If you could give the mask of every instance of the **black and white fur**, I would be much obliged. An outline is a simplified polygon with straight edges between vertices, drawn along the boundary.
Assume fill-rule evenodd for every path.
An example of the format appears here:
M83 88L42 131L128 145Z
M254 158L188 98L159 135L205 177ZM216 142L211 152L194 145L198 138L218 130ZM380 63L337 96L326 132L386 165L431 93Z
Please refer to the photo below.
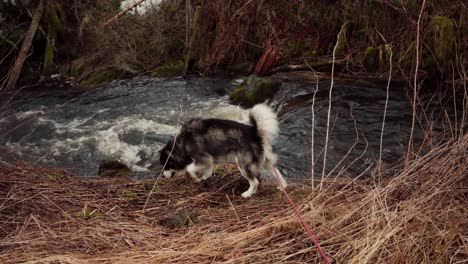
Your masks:
M277 117L273 110L265 104L258 104L251 109L249 115L251 126L230 120L214 119L192 119L183 125L180 133L164 147L160 152L160 164L165 167L164 176L168 178L172 177L176 171L185 169L197 183L207 179L213 175L214 164L229 163L236 163L243 177L249 181L249 189L243 193L241 197L248 198L256 192L259 183L257 179L261 169L266 170L275 177L274 167L277 161L277 156L272 149L272 143L279 133ZM281 174L277 172L283 187L287 186L286 182Z

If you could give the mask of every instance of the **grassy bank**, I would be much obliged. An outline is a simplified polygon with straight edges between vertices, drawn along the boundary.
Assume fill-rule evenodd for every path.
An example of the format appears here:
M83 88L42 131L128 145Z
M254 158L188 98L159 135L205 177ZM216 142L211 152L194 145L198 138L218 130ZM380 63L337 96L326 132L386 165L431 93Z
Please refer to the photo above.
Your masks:
M87 86L117 78L142 74L152 74L164 76L181 74L188 44L187 29L194 34L190 54L190 69L192 73L251 72L265 53L271 54L265 72L281 65L304 64L306 60L316 71L331 71L331 54L336 46L336 72L381 74L388 72L390 63L394 66L394 75L409 76L414 73L415 63L418 59L421 79L428 78L431 85L461 85L466 80L467 58L467 40L468 8L459 1L426 1L424 6L418 1L308 1L234 1L226 2L195 0L191 2L191 14L199 7L199 19L190 27L186 27L187 10L184 1L165 1L153 11L144 16L125 15L104 26L114 16L119 12L119 1L49 1L46 6L46 13L33 45L34 52L23 75L23 83L40 75L47 77L54 73L74 76L77 83ZM30 14L36 7L32 4L17 8L4 5L0 11L7 18L3 26L0 57L4 59L0 76L6 75L19 49L18 43L30 20ZM419 25L419 58L416 57L416 34Z
M82 180L55 170L39 169L22 164L16 166L2 165L0 169L0 223L0 259L2 263L211 263L320 263L320 258L281 194L273 185L264 184L253 198L245 200L238 195L247 187L237 172L227 169L217 171L218 175L203 185L197 185L183 175L170 180L159 180L149 198L154 181L132 181L125 178ZM468 236L467 163L468 135L458 140L434 147L425 155L413 161L397 176L378 185L363 180L343 179L325 182L322 189L312 189L306 185L292 186L289 191L299 205L302 213L323 247L334 263L462 263L468 255Z

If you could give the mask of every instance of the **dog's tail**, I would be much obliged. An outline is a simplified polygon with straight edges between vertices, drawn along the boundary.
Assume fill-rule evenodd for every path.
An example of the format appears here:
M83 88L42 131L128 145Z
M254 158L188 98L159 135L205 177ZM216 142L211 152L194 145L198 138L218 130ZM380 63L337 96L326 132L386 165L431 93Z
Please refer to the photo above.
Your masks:
M265 104L257 104L250 110L250 114L249 116L251 124L256 127L258 133L262 140L264 147L270 150L273 142L279 135L279 128L278 123L277 116L273 109Z

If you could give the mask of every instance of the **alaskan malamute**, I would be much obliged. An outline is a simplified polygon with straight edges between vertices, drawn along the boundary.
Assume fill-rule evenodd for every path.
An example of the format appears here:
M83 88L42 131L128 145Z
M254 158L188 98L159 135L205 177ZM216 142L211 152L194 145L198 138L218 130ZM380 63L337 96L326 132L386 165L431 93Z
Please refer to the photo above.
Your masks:
M257 177L262 167L275 177L274 167L278 157L272 150L272 142L278 135L279 131L277 117L273 110L265 104L258 104L251 109L249 115L251 126L230 120L214 119L192 119L183 125L180 133L165 146L160 152L160 162L164 169L163 175L167 178L173 177L175 171L186 169L193 179L197 182L208 179L213 173L214 164L229 163L236 163L243 177L249 181L249 189L243 193L241 197L248 198L256 192L259 183ZM280 172L276 170L283 186L287 186L286 182Z

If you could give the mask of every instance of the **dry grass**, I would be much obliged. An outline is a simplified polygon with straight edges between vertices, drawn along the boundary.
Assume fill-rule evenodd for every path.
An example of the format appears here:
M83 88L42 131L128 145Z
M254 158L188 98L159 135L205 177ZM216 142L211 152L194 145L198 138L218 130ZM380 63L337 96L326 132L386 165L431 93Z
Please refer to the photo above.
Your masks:
M317 263L321 260L278 190L270 185L262 185L259 193L249 200L242 199L239 195L247 186L234 171L227 170L203 185L197 185L187 178L181 176L170 180L160 180L146 208L141 211L153 181L132 181L124 178L83 180L53 170L32 168L24 164L13 166L1 165L0 170L0 262L5 263L216 263ZM435 147L424 156L415 160L397 176L374 188L371 182L346 179L324 182L322 191L311 191L308 186L296 185L288 190L298 203L304 216L334 263L461 263L468 258L468 187L467 166L468 134L456 141ZM177 211L189 212L197 215L188 226L179 228L164 227L161 221Z

